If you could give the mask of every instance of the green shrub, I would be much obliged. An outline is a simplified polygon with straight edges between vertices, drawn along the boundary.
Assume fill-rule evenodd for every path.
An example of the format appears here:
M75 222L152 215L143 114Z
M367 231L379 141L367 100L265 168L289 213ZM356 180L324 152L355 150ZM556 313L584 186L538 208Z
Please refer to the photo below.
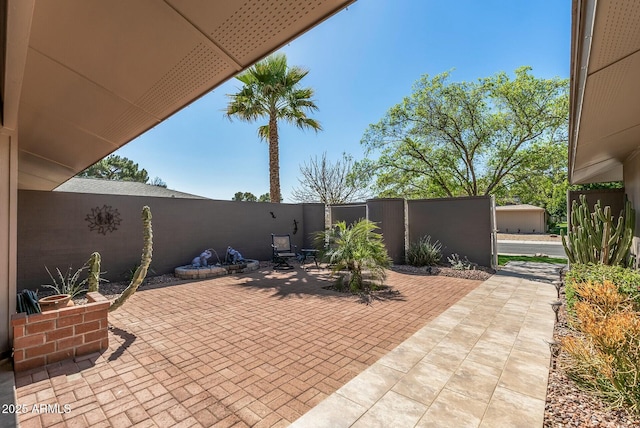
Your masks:
M450 264L452 269L457 270L475 270L477 264L470 262L466 256L462 259L456 252L449 257L447 259Z
M640 271L633 269L620 266L613 266L588 263L590 264L573 264L567 273L565 279L565 291L568 310L572 312L577 299L575 288L577 284L589 282L602 282L606 280L610 281L618 287L619 292L629 297L640 307Z
M381 234L374 232L378 227L372 222L368 220L361 220L351 225L347 226L345 222L338 222L328 234L328 248L325 254L332 269L332 274L337 277L337 285L340 289L347 284L351 292L366 292L377 288L376 281L382 282L386 277L386 268L390 266L391 262L388 256ZM325 232L321 232L321 238L325 238Z
M442 250L442 244L436 239L432 244L430 236L424 236L416 242L411 244L407 253L407 263L410 265L419 267L437 265L440 261L442 257L441 248Z

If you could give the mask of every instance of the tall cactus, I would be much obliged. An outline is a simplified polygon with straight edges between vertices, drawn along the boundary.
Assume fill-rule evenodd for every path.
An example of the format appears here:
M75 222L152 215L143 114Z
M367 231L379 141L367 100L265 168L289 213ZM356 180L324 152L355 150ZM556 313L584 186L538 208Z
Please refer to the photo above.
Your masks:
M101 280L100 275L101 255L97 252L93 252L86 264L89 266L88 283L88 292L95 292L99 291L99 283L102 279Z
M117 299L110 306L109 311L113 311L120 307L137 289L146 276L152 257L152 248L153 244L152 239L152 225L151 221L152 217L150 208L148 206L144 206L142 212L143 230L144 244L142 252L141 261L133 276L129 285Z
M589 210L585 195L580 195L580 205L574 200L572 205L571 224L571 230L566 237L563 231L561 235L563 245L570 263L599 263L607 265L617 265L626 263L628 259L635 228L635 211L628 199L615 225L610 206L601 207L600 200L595 204L593 212Z

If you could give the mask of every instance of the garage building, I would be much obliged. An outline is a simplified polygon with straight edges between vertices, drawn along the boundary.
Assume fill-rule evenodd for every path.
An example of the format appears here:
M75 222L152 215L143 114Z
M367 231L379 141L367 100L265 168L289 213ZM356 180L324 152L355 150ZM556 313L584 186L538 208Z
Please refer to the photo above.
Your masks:
M546 214L545 209L527 204L518 204L516 205L496 206L496 221L499 233L542 233L546 232Z

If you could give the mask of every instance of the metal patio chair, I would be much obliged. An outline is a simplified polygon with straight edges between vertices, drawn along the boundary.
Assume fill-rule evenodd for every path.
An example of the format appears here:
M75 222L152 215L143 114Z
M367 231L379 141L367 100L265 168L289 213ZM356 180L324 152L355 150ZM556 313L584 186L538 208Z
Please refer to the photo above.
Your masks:
M279 270L284 270L293 269L293 265L289 264L288 260L297 257L296 246L291 244L291 240L290 235L280 235L272 234L272 244L274 269Z

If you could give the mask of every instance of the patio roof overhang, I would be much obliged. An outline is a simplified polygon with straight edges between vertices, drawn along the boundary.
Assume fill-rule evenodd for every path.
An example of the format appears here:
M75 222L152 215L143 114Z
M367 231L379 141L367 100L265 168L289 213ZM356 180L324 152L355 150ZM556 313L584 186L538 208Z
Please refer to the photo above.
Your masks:
M623 180L623 162L640 148L640 59L640 2L624 0L573 0L572 14L571 95L569 134L569 182L576 184Z
M355 1L351 0L259 0L209 1L185 0L88 1L84 0L0 0L0 20L6 28L2 59L2 126L16 131L19 136L18 155L18 189L50 190L154 126L236 74Z

